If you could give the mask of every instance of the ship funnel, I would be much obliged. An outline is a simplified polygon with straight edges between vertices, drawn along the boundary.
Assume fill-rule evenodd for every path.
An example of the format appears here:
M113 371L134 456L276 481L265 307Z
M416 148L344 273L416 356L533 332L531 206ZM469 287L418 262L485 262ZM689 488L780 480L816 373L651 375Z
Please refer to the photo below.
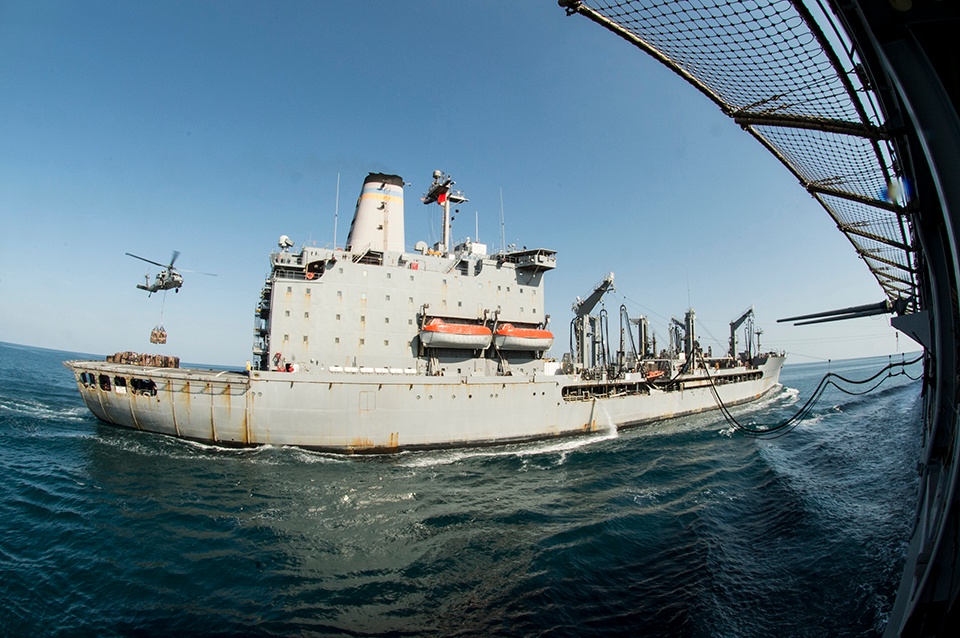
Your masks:
M380 173L371 173L365 178L345 247L348 251L361 252L369 250L387 252L403 252L404 246L403 180L400 176Z

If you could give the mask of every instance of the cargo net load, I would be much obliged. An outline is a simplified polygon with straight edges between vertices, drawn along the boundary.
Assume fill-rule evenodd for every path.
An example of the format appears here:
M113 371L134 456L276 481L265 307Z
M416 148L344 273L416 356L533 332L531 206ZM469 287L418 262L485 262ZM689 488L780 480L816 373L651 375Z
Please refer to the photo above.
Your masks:
M167 340L167 334L162 324L158 324L151 332L150 337L150 342L154 344L166 344Z
M905 301L907 313L917 311L916 254L906 213L910 202L910 190L895 156L889 131L880 117L871 82L847 40L818 3L805 4L799 0L744 2L736 0L692 0L668 3L661 0L605 1L559 0L569 14L584 15L649 54L688 81L781 161L828 213L875 276L890 302Z

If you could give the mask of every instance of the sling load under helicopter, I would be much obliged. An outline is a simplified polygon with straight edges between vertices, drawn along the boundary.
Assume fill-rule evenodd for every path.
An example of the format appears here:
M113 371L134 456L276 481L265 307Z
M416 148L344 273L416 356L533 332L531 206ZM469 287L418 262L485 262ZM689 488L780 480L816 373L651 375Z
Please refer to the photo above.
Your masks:
M169 263L165 265L128 252L127 255L157 266L161 268L153 283L150 282L150 274L146 273L144 284L138 284L136 288L148 291L148 296L155 292L164 291L172 289L177 293L183 284L183 277L178 270L174 268L174 264L179 256L179 251L173 251ZM167 334L162 322L163 311L161 309L161 321L150 333L150 342L156 344L165 344L167 340ZM217 276L212 273L199 273L211 276Z
M184 281L182 276L179 270L174 268L174 264L181 252L173 250L170 262L166 265L139 256L128 252L125 254L127 255L157 266L161 269L151 284L150 280L150 276L148 272L145 276L145 280L143 284L137 284L136 288L148 291L149 295L155 292L161 291L172 290L178 292ZM197 273L212 276L216 276L216 274L210 273Z

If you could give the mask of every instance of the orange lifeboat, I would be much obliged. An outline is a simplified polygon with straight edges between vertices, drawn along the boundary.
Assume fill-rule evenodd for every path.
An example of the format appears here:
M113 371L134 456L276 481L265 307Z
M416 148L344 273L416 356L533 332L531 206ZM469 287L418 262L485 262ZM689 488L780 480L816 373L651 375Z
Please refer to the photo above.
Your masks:
M490 329L480 325L468 324L448 323L439 318L433 318L426 323L420 332L420 338L423 345L427 347L438 348L448 348L482 350L488 348L492 340L492 333Z
M501 350L544 351L552 347L554 336L550 331L541 329L518 328L509 323L504 323L498 327L493 337L495 346Z

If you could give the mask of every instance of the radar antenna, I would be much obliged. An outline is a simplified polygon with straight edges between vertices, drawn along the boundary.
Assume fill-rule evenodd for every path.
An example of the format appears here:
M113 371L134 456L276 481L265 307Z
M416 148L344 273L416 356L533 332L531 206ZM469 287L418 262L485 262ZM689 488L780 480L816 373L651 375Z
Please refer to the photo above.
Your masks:
M437 203L443 208L442 233L441 243L436 247L445 255L449 253L450 243L450 203L459 204L469 201L461 190L453 190L452 187L455 183L450 176L436 169L433 173L433 182L428 190L420 200L425 204Z

